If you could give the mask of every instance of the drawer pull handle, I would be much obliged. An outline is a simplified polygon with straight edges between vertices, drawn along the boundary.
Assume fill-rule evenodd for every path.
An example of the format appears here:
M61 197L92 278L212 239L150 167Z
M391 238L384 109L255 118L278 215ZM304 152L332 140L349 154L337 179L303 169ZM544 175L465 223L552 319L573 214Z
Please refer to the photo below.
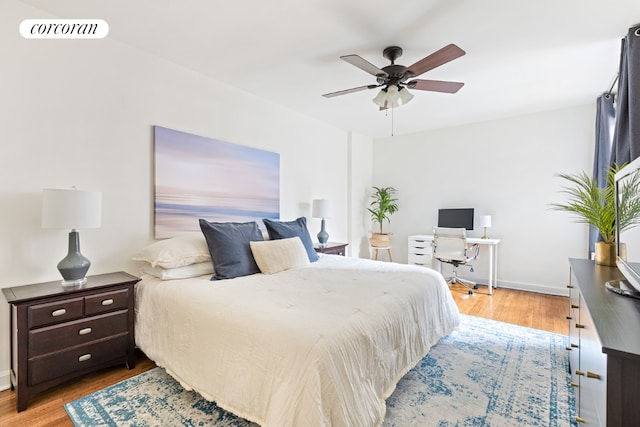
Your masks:
M585 420L578 416L575 417L576 422L581 423L585 423Z
M423 243L426 241L424 240L417 240L416 238L415 242Z
M85 354L79 357L78 356L78 361L81 362L86 361L90 359L91 359L91 354Z
M414 262L415 265L419 265L422 266L426 264L422 263Z
M566 318L567 320L571 320L573 318L571 316L567 316Z
M571 304L571 308L576 309L580 308L579 307L579 306L575 304Z
M577 370L576 369L575 374L579 376L583 376L585 374L581 371Z
M107 306L113 304L114 300L112 299L107 299L105 300L104 300L100 303L104 306Z
M59 309L52 312L51 315L54 317L60 316L66 314L66 309L62 308L64 309Z
M601 379L601 376L598 374L588 371L587 372L587 377L590 378L597 379Z
M92 332L92 328L88 327L89 328L84 328L79 330L79 335L84 335L88 334Z
M580 347L576 344L572 343L571 344L570 343L571 347L576 348Z
M567 288L571 289L574 287L571 285L566 285Z
M585 328L585 326L581 324L576 323L575 326L576 328L580 329Z
M566 347L565 350L570 351L573 349L570 347Z
M423 246L416 246L415 249L425 249L425 247Z
M569 384L573 387L574 387L578 388L579 386L579 385L573 382L572 382Z

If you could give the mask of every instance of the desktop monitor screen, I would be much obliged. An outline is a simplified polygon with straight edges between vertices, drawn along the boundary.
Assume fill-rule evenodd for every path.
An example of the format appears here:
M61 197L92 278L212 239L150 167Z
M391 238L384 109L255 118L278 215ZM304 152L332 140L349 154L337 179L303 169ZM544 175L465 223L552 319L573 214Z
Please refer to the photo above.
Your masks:
M453 209L439 209L438 214L438 227L457 228L464 228L467 230L473 230L474 226L474 208L455 208Z

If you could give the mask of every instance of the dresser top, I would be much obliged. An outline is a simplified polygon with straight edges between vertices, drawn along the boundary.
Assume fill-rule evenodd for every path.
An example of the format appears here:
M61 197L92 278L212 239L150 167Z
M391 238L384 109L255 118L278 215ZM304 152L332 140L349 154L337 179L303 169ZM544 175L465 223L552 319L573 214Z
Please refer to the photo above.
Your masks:
M630 357L640 357L640 301L608 291L605 286L605 281L623 279L622 275L617 268L597 265L592 260L578 259L569 259L571 269L577 280L577 284L589 311L602 345L602 351L609 354L616 353Z
M3 288L2 291L8 303L15 304L25 302L30 300L71 294L104 287L132 283L136 283L141 279L128 273L122 271L118 272L87 276L86 284L79 286L62 286L61 280L18 286L7 288Z

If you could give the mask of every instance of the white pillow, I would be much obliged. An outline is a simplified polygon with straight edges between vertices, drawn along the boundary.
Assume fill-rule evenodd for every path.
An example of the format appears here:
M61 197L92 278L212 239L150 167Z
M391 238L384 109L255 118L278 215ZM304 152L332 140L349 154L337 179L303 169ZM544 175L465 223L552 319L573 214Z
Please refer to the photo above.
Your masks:
M141 268L142 273L145 273L159 278L162 280L167 280L182 279L211 274L214 272L213 264L209 261L180 267L172 268L151 267L146 265Z
M133 260L148 262L152 267L175 268L204 262L211 261L210 253L204 237L201 232L192 232L172 238L156 242L146 247L133 257Z
M299 267L310 264L309 258L300 237L282 239L262 241L253 241L249 242L255 260L261 272L265 274L271 274L297 267Z

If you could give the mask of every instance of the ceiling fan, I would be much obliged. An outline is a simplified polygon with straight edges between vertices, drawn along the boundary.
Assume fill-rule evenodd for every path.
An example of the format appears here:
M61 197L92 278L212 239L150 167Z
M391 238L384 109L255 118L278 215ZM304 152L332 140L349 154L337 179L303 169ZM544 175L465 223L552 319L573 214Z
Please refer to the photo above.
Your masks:
M387 47L383 51L383 57L391 61L390 65L379 68L356 54L341 56L341 59L375 76L377 83L324 94L322 96L329 98L374 88L383 87L373 101L382 109L393 108L410 101L414 97L406 88L447 93L456 93L465 83L434 80L414 79L419 75L464 55L465 51L454 44L450 44L427 56L408 67L394 63L403 53L402 47L394 46Z

